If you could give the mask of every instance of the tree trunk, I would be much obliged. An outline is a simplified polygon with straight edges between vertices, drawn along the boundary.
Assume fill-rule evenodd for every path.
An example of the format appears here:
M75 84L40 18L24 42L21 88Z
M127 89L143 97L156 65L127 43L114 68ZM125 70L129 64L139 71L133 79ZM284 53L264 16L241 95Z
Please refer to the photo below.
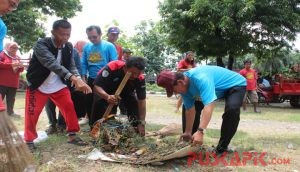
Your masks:
M234 61L234 58L232 54L230 52L228 60L228 69L231 70L232 70Z
M216 59L217 63L217 66L224 67L225 67L225 66L223 62L222 57L218 56Z

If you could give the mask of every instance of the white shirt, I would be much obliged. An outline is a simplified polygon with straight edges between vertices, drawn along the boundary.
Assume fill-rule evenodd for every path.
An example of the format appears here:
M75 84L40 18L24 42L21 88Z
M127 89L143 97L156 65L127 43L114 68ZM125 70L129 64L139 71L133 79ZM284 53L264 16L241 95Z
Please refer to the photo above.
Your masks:
M48 94L54 93L66 87L67 87L62 81L60 77L58 75L51 71L49 75L46 79L38 89L40 91L43 93ZM58 60L61 64L62 53L61 48L59 51L58 49L57 62Z

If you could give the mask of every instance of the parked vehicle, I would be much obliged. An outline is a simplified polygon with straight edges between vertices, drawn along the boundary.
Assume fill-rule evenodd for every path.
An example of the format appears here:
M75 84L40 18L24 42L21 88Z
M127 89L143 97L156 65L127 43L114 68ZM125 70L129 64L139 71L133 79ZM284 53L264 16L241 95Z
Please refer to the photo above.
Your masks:
M264 90L263 88L258 87L258 90L257 90L259 98L259 102L262 103L281 103L285 101L285 100L289 100L291 106L295 108L300 108L300 79L290 78L285 78L281 75L276 75L275 77L275 81L277 81L272 84L272 88L268 90Z

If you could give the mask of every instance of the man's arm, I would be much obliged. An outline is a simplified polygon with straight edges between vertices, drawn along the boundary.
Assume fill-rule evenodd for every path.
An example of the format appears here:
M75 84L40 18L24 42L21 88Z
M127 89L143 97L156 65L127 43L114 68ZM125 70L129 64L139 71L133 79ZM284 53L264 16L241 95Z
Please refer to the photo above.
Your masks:
M187 133L191 134L192 132L193 125L195 117L195 113L196 113L194 105L192 108L186 110L185 112L186 122L185 133Z
M212 113L214 109L215 105L215 104L213 101L211 104L205 105L202 111L201 118L199 126L199 128L204 129L206 129L211 119ZM199 130L200 131L195 132L192 137L192 145L196 145L197 144L202 145L203 143L203 131Z
M81 61L81 72L82 80L83 78L84 82L87 82L87 70L88 66L87 57L87 50L86 50L87 48L85 47L82 54Z
M95 93L100 96L100 97L104 99L110 104L115 104L115 106L118 102L118 98L114 95L110 95L101 87L97 85L94 85L93 89L94 93Z
M145 99L143 100L138 100L138 104L139 114L139 120L141 121L145 121L146 115L146 100Z
M138 132L141 136L145 136L145 123L142 121L145 121L146 113L146 100L144 99L142 100L138 100L139 117L140 122L137 127Z
M211 119L212 114L215 106L215 103L213 102L205 106L204 107L202 111L201 120L199 125L199 129L200 128L206 129Z
M67 79L73 74L63 66L57 61L55 57L52 53L48 48L48 47L43 44L43 41L38 41L35 47L34 48L34 52L39 62L45 67L51 71L52 71L61 77ZM74 61L73 59L73 63L74 65Z

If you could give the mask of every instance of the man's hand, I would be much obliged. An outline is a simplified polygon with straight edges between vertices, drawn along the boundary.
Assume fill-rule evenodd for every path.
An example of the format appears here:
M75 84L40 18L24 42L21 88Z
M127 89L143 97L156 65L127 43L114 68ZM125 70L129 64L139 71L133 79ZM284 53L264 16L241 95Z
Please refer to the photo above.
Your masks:
M90 87L84 82L79 78L77 78L77 77L73 75L70 77L71 85L75 87L75 90L80 91L86 94L92 93L92 91Z
M108 95L108 98L107 96L106 101L110 104L112 104L117 105L118 103L120 98L114 95Z
M183 141L182 140L187 142L192 140L192 138L191 133L186 132L182 134L179 141Z
M145 136L145 125L141 124L138 124L137 128L137 132L142 136Z
M192 137L192 146L201 145L203 144L203 134L204 136L203 132L198 131L194 133Z

